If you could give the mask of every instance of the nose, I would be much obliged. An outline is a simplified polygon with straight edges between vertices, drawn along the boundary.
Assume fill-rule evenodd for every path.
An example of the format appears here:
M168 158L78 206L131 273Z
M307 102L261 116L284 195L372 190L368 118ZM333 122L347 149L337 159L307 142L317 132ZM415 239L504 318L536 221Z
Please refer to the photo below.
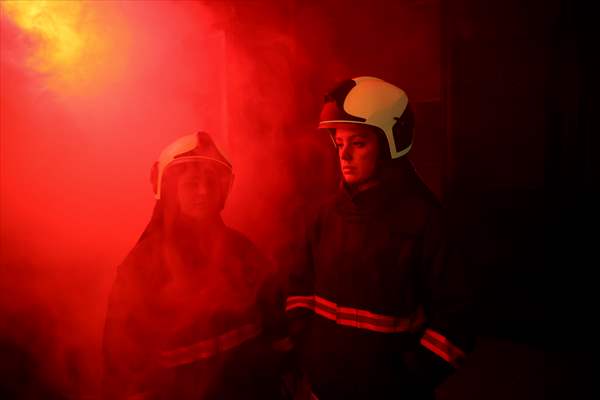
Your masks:
M208 194L208 186L206 181L205 180L201 180L196 184L195 191L196 195L202 197L206 197Z
M349 146L345 144L341 146L339 155L340 159L348 161L352 159L352 155L351 153L350 146Z

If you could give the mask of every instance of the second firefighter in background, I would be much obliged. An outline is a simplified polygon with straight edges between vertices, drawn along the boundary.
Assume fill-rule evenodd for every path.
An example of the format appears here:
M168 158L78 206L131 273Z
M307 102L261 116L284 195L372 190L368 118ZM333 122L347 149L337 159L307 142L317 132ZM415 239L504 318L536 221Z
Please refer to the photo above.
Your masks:
M276 298L268 288L271 269L268 261L244 235L226 226L220 216L233 180L231 164L220 152L208 134L200 132L179 138L162 152L153 169L152 181L157 201L152 219L137 244L119 267L109 300L104 337L104 398L112 399L275 399L279 397L278 355L272 346L277 337L270 328L273 324L272 309Z

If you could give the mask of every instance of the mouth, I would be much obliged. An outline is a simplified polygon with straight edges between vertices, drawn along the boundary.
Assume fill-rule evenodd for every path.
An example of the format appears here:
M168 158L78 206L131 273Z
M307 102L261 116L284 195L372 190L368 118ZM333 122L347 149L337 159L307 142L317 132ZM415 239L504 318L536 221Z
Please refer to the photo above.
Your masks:
M342 172L345 174L352 174L356 172L356 168L354 167L347 166L342 168Z

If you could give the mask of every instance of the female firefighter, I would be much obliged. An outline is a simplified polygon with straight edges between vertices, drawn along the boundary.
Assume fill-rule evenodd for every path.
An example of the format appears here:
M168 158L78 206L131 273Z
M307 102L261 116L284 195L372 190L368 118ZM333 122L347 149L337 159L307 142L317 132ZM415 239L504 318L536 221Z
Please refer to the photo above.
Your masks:
M179 138L164 150L152 171L152 183L157 201L152 218L137 244L119 267L110 296L104 334L103 349L105 371L103 383L104 396L108 399L269 399L279 397L278 361L272 343L276 339L270 330L269 310L274 308L274 298L268 290L269 263L248 238L226 226L220 216L233 180L232 165L219 151L208 134L200 132Z
M327 95L320 118L319 128L330 134L337 148L342 180L337 194L322 206L310 229L290 273L286 306L290 327L302 368L310 384L313 398L322 399L433 399L435 388L462 360L473 344L468 329L467 297L461 268L450 256L442 206L418 177L406 155L412 147L413 115L405 92L394 85L373 77L360 77L343 82Z

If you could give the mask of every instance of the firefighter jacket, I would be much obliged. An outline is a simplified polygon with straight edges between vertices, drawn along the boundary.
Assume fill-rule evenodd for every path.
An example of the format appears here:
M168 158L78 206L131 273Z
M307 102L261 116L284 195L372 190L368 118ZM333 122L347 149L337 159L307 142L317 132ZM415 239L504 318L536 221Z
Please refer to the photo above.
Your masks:
M343 183L335 196L323 205L307 233L290 273L286 301L286 311L304 373L308 376L314 395L321 400L363 398L432 398L436 386L458 365L473 345L468 326L470 298L461 264L449 249L442 207L412 169L389 168L376 186L352 195Z
M271 344L274 339L269 331L269 309L273 308L268 294L263 293L269 269L267 260L245 236L225 226L220 218L194 243L182 245L193 251L181 251L182 241L171 241L161 229L155 229L146 232L118 269L116 278L110 295L104 335L103 350L105 371L103 382L104 397L110 399L132 398L155 399L233 399L276 398L278 390L277 369L277 355L272 350Z

